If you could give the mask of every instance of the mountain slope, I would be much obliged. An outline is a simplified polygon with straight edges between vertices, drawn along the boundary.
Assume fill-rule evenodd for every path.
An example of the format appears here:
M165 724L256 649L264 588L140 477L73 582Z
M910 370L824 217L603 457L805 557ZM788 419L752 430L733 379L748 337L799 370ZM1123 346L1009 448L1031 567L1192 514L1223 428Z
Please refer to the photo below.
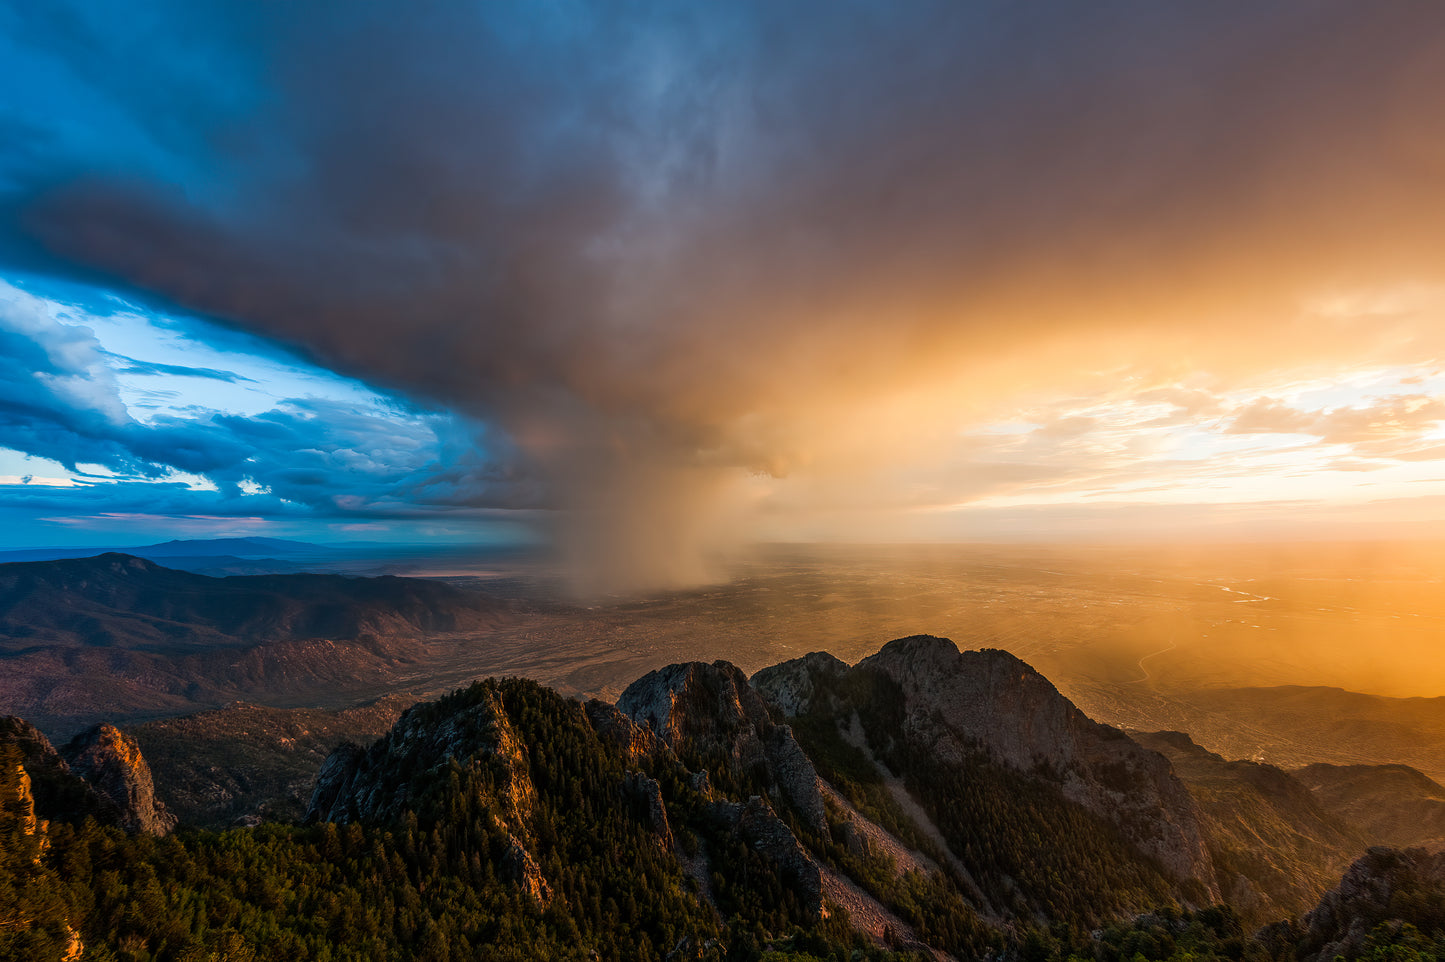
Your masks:
M414 699L394 695L371 704L338 711L315 709L283 709L240 703L193 715L155 721L129 728L151 765L158 794L184 827L226 828L241 820L298 820L304 815L318 768L330 752L346 741L373 740L385 734Z
M1247 920L1257 923L1309 910L1367 846L1366 838L1350 824L1327 811L1301 782L1276 767L1245 761L1228 761L1200 747L1182 732L1133 733L1135 740L1167 757L1199 806L1221 893Z
M927 853L946 870L951 885L979 911L1011 917L1043 916L1087 924L1176 897L1198 902L1214 897L1214 875L1193 801L1161 757L1136 745L1120 732L1090 721L1029 666L1003 651L961 652L947 639L918 636L895 641L853 667L820 652L758 672L751 682L789 720L820 772L848 801L912 848Z
M1284 948L1302 962L1324 962L1341 957L1401 960L1437 959L1445 948L1445 854L1432 855L1419 849L1403 850L1372 848L1349 867L1337 886L1330 890L1302 920L1270 927L1260 934L1276 955Z

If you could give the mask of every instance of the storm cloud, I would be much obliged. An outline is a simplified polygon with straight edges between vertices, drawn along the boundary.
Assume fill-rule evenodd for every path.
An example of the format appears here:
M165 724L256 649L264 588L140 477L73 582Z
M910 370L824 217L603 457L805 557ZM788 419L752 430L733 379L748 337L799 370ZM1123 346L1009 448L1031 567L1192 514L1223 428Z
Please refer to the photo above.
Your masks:
M996 395L1125 368L1165 390L1181 368L1237 378L1268 366L1378 353L1381 363L1438 354L1442 330L1412 314L1336 311L1340 295L1441 282L1445 195L1445 20L1426 4L1286 3L1250 7L1143 3L758 3L727 4L283 4L11 5L4 15L14 57L0 125L10 146L0 158L0 259L13 267L107 285L274 339L331 368L497 426L518 446L517 469L561 505L565 546L598 588L698 577L696 550L746 509L746 477L827 474L925 449ZM225 459L231 443L263 443L218 420L197 456Z

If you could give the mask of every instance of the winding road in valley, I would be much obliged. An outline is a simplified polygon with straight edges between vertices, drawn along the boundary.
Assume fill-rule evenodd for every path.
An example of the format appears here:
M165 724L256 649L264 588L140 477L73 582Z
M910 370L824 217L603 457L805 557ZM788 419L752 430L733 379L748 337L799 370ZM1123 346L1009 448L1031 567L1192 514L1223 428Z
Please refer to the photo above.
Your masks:
M1146 683L1151 680L1152 675L1145 666L1145 662L1150 659L1168 652L1177 648L1177 642L1172 640L1168 647L1152 652L1141 657L1137 663L1141 673L1141 677L1137 679L1132 680L1131 684L1141 684Z

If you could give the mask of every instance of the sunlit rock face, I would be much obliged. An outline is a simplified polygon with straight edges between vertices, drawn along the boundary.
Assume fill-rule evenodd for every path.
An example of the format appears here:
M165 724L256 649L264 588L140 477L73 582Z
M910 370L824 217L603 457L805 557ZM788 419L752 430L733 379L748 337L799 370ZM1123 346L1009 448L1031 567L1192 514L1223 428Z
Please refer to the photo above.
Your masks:
M134 739L110 725L102 724L80 734L66 746L63 753L72 771L90 783L99 794L117 807L121 826L131 832L164 836L176 826L176 819L156 797L151 770Z
M43 834L42 824L36 818L31 780L23 765L18 760L4 772L5 778L0 781L0 788L5 789L0 794L0 811L11 814L17 824L19 835L25 838L30 839ZM36 846L38 852L44 846Z
M584 706L589 722L602 737L620 747L629 763L634 764L653 756L665 748L650 728L640 726L613 704L592 698Z
M647 674L626 688L616 704L619 710L675 749L690 748L704 752L722 751L744 766L755 763L762 757L758 735L773 725L766 706L739 669L724 660L711 663L693 662L670 665Z

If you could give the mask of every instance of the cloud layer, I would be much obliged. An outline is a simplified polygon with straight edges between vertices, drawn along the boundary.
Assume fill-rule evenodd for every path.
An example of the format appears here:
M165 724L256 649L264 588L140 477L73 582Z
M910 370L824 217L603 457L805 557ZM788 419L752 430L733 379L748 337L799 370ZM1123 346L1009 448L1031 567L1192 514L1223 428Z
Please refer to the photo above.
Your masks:
M473 4L400 9L379 3L193 6L157 1L146 8L15 4L5 15L15 49L0 157L0 258L11 265L118 287L291 344L327 366L499 426L571 518L568 544L583 568L651 582L692 575L691 547L746 507L749 473L843 485L881 461L918 462L1020 392L1097 390L1101 371L1133 376L1141 391L1175 390L1197 371L1236 385L1282 370L1429 361L1445 347L1433 300L1395 296L1444 284L1445 22L1424 4L1286 3L1248 9L1150 4L741 3L703 7ZM214 421L196 432L193 469L222 475L249 450L297 431L299 413L245 425ZM41 418L26 444L78 459L74 438L103 451L139 450L101 398L76 422ZM1309 422L1321 437L1353 438L1371 429L1336 412ZM37 369L28 399L81 390ZM349 464L296 466L297 489ZM1241 413L1238 431L1286 413ZM869 491L906 505L908 492Z
M507 444L488 437L480 425L443 413L412 411L315 395L282 399L268 410L247 414L190 404L127 404L123 382L133 377L198 378L232 383L252 380L235 372L136 360L107 351L93 330L74 318L61 318L58 304L0 283L0 447L57 462L88 486L92 502L99 491L111 512L134 513L138 507L117 480L157 482L188 474L216 492L183 504L196 485L183 481L156 488L144 510L152 514L210 513L368 519L403 518L429 511L443 515L455 509L523 509L544 506L538 485L515 474ZM75 493L54 490L21 492L7 492L7 507L47 510L42 502L75 503Z

